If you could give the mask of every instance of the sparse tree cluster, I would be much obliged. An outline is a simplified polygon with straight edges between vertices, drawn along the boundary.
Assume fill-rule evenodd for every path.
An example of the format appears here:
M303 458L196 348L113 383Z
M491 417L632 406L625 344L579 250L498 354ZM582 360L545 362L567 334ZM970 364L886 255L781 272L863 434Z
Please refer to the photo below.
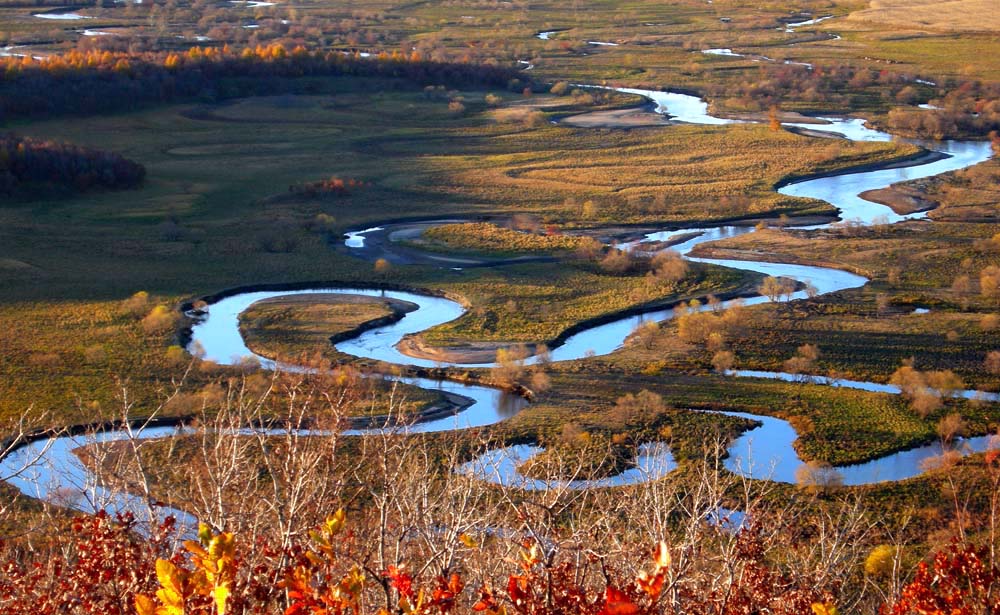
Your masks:
M1000 84L968 81L958 84L943 97L934 101L934 109L915 109L911 107L895 107L889 113L887 122L889 128L894 132L938 139L972 135L983 137L1000 129ZM913 100L899 101L912 104Z
M784 371L790 374L805 376L815 369L815 364L821 354L818 347L812 344L804 344L797 349L796 355L784 362L783 367Z
M710 88L710 96L735 99L742 108L762 111L770 109L784 101L795 100L849 106L853 97L865 92L880 96L893 107L888 116L888 128L895 132L926 138L940 139L973 136L985 137L988 133L1000 129L1000 85L990 82L948 80L940 86L947 89L947 94L940 98L932 98L936 109L920 109L913 106L937 92L937 86L917 85L914 75L890 70L879 70L839 63L819 62L810 67L794 64L761 65L756 78L736 83L728 82Z
M550 387L549 378L545 371L545 367L548 362L548 349L542 344L533 350L524 344L518 344L510 347L497 349L495 364L490 371L491 380L498 386L509 389L519 387L524 387L536 394L545 392ZM528 361L533 355L538 358L529 366Z
M688 274L689 266L687 261L676 251L667 249L656 253L653 257L650 264L652 269L651 274L655 280L668 284L672 284L681 280Z
M890 379L890 383L899 387L901 394L910 402L911 408L923 419L942 406L944 400L951 397L964 388L964 384L960 377L950 370L946 370L922 372L915 368L911 359L893 373Z
M796 292L797 284L794 279L782 277L767 276L758 289L759 293L772 301L787 300Z
M740 325L744 315L742 302L732 301L727 308L711 297L706 307L695 299L686 305L682 305L675 308L678 336L685 343L702 346L709 352L713 353L713 366L720 371L727 371L733 368L736 356L725 348L727 341Z

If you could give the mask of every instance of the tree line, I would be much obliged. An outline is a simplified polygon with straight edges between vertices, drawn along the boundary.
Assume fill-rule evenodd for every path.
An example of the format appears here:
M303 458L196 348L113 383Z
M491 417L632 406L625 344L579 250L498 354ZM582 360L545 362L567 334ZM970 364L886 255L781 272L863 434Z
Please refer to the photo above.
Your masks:
M420 86L444 84L454 88L503 87L521 83L517 69L495 65L432 61L415 52L405 56L397 52L367 58L335 51L310 51L300 46L290 50L279 44L242 49L193 47L185 53L165 52L136 53L103 51L72 52L39 60L28 58L0 58L0 119L61 115L84 115L138 108L147 104L196 99L210 101L245 96L307 91L316 85L303 82L302 77L350 76L401 80Z
M116 189L134 188L141 184L146 174L145 167L116 153L65 143L32 139L9 133L0 137L0 194L15 195L25 188L30 188L33 193L43 186L60 191L84 191L95 188Z

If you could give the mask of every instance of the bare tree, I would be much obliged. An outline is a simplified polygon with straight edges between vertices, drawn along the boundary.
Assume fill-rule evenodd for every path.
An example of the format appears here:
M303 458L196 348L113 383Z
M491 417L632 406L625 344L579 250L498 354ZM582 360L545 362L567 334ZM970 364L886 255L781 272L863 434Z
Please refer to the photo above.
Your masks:
M713 356L712 361L713 368L718 372L722 374L727 374L734 367L736 359L735 355L732 351L726 350L717 351Z
M788 299L795 291L796 283L791 278L767 276L758 288L758 292L773 302L783 298Z
M784 371L797 376L802 379L809 379L808 373L815 369L815 363L820 355L818 347L812 344L804 344L797 348L796 355L784 362L783 367Z
M0 442L0 481L6 482L21 478L41 463L52 446L59 432L44 429L49 417L45 412L36 413L30 407L17 417L7 421L2 430L5 439ZM0 527L4 526L3 522L11 515L17 502L17 497L9 500L0 500ZM36 441L35 446L27 446Z
M658 252L652 259L651 263L653 276L658 280L665 283L672 284L682 279L687 275L689 268L688 262L676 251L668 249Z
M652 349L660 329L659 323L653 320L645 320L636 325L632 332L631 337L635 342L647 349Z
M966 427L965 422L959 413L951 413L942 417L937 426L937 432L943 444L951 444L957 437L961 437L965 435Z

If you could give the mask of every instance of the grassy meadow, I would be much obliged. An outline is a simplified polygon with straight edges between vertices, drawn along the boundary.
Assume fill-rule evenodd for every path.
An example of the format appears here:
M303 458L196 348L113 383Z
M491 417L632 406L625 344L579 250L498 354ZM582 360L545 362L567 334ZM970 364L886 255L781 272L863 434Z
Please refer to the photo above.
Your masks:
M251 98L220 105L182 105L120 115L26 123L14 127L22 133L109 148L144 164L150 170L145 185L137 191L94 193L67 199L7 202L0 206L0 283L9 330L28 330L4 345L5 416L29 407L80 417L87 413L73 408L77 395L110 403L115 376L126 378L148 399L161 380L144 367L176 343L167 336L152 341L133 332L142 315L124 324L114 310L137 291L149 291L164 305L239 285L312 281L387 281L454 292L470 299L471 316L455 324L450 339L472 336L549 339L576 321L670 296L657 290L651 296L643 279L611 276L587 267L522 266L505 270L453 273L414 267L376 275L371 266L338 250L339 232L389 218L506 212L535 214L568 226L588 226L620 220L690 222L777 213L827 212L827 206L778 196L769 187L785 175L897 156L909 150L883 144L850 146L747 126L728 130L692 127L593 132L544 124L537 126L494 122L479 93L466 93L467 112L457 117L445 102L412 92L390 90L384 82L323 82L327 95ZM364 182L347 196L310 199L287 192L291 186L332 176ZM71 349L100 343L118 350L78 371ZM55 361L68 373L54 380L28 358L53 353L67 355ZM703 291L720 293L741 284L739 277L709 272ZM476 309L498 312L502 325L496 332L483 334L476 325ZM581 205L589 200L599 203L594 219L580 219ZM712 204L734 190L746 196L711 208L690 203ZM553 313L545 301L579 296ZM682 179L692 173L708 179L702 185L688 186ZM764 151L764 162L754 162L745 147ZM51 325L67 318L80 324L76 330ZM608 290L605 296L585 297L595 284ZM518 294L516 314L502 308ZM524 296L533 278L546 282Z

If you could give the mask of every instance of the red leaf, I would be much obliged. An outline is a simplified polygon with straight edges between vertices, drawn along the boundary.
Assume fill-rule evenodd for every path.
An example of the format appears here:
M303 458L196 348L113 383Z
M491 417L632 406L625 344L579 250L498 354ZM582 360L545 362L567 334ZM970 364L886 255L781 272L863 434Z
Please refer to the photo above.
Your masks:
M599 615L635 615L639 613L640 609L625 593L612 587L608 587L605 592L605 607L600 611Z

